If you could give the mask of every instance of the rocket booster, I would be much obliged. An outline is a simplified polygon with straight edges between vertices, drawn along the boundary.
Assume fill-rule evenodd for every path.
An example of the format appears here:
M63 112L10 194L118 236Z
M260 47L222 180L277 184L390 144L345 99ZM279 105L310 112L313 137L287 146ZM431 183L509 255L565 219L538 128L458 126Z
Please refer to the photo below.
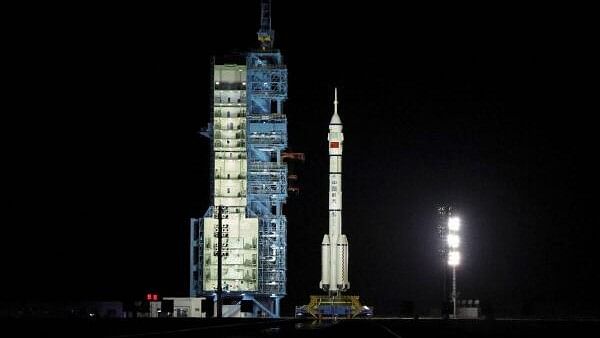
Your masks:
M344 291L348 290L350 286L348 279L348 241L346 236L342 232L342 162L343 140L342 123L337 111L337 88L335 89L334 112L329 125L328 142L329 144L329 168L329 233L324 235L322 243L322 273L320 285L321 289L330 293Z

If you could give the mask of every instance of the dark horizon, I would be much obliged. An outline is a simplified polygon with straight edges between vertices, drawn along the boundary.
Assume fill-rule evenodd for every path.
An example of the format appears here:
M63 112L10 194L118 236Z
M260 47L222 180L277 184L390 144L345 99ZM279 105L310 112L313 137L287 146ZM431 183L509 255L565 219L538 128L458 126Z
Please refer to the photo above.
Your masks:
M595 106L582 106L581 67L576 40L532 10L485 8L397 8L384 2L313 8L273 1L274 46L281 50L289 73L289 98L283 109L287 115L290 150L306 153L306 162L300 171L301 196L288 199L288 296L282 300L282 314L291 314L295 305L307 304L309 295L319 293L320 241L327 228L327 126L333 110L333 87L338 87L340 117L344 124L344 203L343 228L350 242L350 294L357 294L379 314L396 314L402 301L413 301L422 312L441 303L441 260L437 252L436 206L451 203L464 222L463 261L457 273L460 296L489 302L497 312L515 315L600 315L600 294L594 253L597 232L592 215L593 127L589 115ZM8 207L12 217L5 216L4 293L1 300L134 299L153 291L165 296L186 296L188 291L189 217L201 217L209 205L209 144L197 132L208 123L210 57L257 47L256 36L260 13L259 0L238 4L224 3L187 7L80 8L75 16L57 13L54 19L42 14L23 27L14 91L17 104L11 111L8 156Z

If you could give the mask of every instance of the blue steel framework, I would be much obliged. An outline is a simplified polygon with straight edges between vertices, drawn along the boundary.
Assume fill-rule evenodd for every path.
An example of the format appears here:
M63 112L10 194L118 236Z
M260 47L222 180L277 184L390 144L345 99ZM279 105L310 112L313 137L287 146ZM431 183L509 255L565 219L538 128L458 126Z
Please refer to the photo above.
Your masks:
M273 49L273 34L270 17L270 1L262 1L261 27L257 35L261 48L246 55L247 78L246 94L247 102L247 130L246 134L247 148L247 217L259 217L258 270L258 290L237 295L231 295L254 301L256 316L258 308L269 317L280 317L279 301L286 293L287 221L282 209L287 197L287 166L282 160L282 153L287 147L287 120L283 112L283 103L287 98L287 69L278 50ZM202 218L191 219L190 272L190 296L213 295L215 290L202 290L203 273L202 268L204 236L202 232ZM211 166L214 161L212 106L209 128L202 133L211 139ZM213 206L209 208L203 217L216 217ZM213 193L214 171L211 169L211 194ZM210 82L214 85L212 77Z
M287 165L282 162L281 154L287 147L287 120L282 110L282 103L287 97L287 70L283 64L280 51L255 51L247 55L247 69L248 129L247 136L248 158L248 206L259 218L259 255L258 294L270 297L274 303L277 317L279 313L279 300L286 294L286 281L287 221L281 209L287 198Z

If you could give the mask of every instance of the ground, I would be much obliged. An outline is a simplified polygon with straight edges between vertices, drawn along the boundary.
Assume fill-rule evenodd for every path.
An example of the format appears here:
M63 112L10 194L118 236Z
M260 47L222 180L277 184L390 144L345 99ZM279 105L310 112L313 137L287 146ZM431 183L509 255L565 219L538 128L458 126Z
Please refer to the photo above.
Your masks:
M600 320L527 320L507 319L485 320L455 320L384 318L339 320L335 322L291 319L209 319L172 319L142 319L110 320L94 319L86 320L28 319L4 319L0 322L5 332L15 337L47 336L56 337L74 336L87 337L193 337L201 336L224 337L358 337L368 335L372 337L532 337L536 336L547 337L567 337L594 336L600 333Z

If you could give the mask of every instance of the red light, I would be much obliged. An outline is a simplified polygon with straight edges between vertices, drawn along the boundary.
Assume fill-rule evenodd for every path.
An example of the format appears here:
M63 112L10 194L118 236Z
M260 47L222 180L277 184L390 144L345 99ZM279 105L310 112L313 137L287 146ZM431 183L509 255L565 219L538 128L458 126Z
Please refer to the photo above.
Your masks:
M158 295L157 294L153 294L152 296L152 300L155 301L159 300L158 299Z
M152 294L149 293L146 295L146 298L149 302L152 298Z
M339 148L339 142L330 142L330 148Z

